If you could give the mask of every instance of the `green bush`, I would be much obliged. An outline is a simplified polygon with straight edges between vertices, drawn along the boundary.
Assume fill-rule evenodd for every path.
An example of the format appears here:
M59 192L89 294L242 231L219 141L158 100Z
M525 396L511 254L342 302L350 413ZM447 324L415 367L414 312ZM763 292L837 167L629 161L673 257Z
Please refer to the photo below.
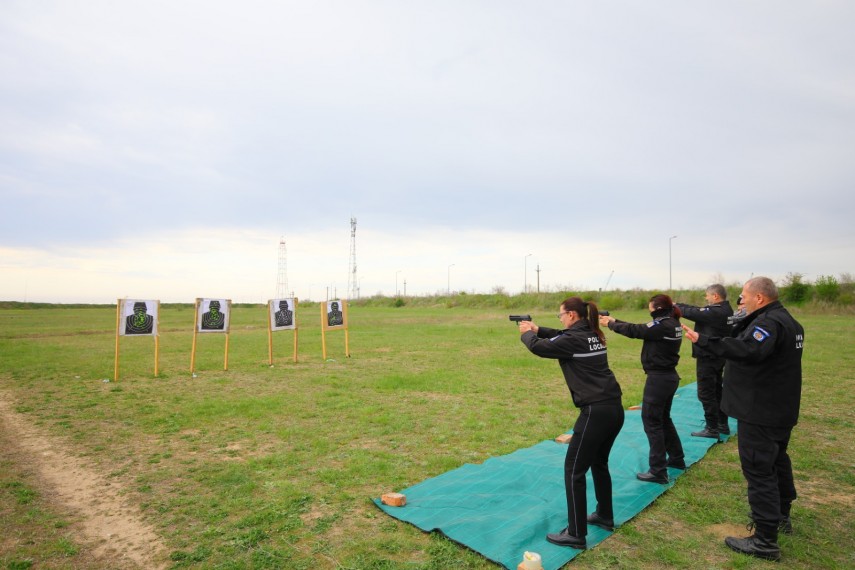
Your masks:
M838 299L840 295L840 284L834 276L826 276L820 275L817 279L814 286L818 300L832 302Z
M602 295L598 302L598 307L601 309L610 311L622 308L624 304L624 300L620 295L612 293Z
M802 273L788 273L785 278L780 296L784 301L796 304L801 304L806 300L810 291L810 285L802 281L804 276Z

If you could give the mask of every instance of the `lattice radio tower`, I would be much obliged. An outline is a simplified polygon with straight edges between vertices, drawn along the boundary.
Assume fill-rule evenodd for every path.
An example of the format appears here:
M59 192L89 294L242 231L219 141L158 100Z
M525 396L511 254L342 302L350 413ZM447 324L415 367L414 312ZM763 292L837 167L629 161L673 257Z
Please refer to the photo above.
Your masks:
M356 229L357 221L355 217L351 217L350 223L351 225L351 233L350 256L348 278L348 285L347 290L350 299L355 299L359 297L359 290L357 276L356 251Z
M276 295L276 299L289 298L288 290L287 267L287 251L286 242L283 236L280 240L279 246L278 267Z

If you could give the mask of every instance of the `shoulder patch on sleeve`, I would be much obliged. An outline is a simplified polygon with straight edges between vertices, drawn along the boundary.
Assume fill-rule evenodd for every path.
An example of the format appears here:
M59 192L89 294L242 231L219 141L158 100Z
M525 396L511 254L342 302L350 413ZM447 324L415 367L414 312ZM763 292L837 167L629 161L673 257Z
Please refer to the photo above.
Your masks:
M646 326L649 328L651 328L659 324L659 322L655 320L652 321L647 323Z
M755 326L754 330L752 334L753 338L758 342L762 342L770 336L768 332L760 327Z

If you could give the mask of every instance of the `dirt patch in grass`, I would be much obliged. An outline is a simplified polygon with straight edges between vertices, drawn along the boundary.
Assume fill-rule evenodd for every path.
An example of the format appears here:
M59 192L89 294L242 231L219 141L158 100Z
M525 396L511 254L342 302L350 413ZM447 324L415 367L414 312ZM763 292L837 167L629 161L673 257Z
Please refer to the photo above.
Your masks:
M830 488L832 482L824 481L796 481L796 488L799 495L798 502L804 505L813 505L834 506L845 505L851 508L855 505L855 499L852 495L841 492L839 488Z
M723 541L727 537L744 537L749 536L753 532L748 530L746 524L741 525L729 523L723 523L721 524L709 525L707 528L710 533Z
M0 393L0 441L9 456L15 458L16 463L27 466L35 476L35 485L46 499L58 511L71 512L71 528L84 544L90 545L92 555L109 567L135 568L166 568L167 550L154 530L144 522L137 508L124 499L122 490L117 484L78 457L68 452L64 442L47 434L14 410L14 406L4 394Z

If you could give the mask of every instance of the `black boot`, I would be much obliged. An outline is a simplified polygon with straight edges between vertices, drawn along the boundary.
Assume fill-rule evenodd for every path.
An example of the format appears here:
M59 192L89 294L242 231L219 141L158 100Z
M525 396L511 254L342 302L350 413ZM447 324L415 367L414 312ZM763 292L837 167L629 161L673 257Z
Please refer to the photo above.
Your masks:
M637 473L636 478L641 481L662 484L668 484L669 480L667 472L663 475L658 475L648 471L644 473Z
M719 434L726 435L730 435L731 432L728 423L720 423L718 426L718 430Z
M769 528L757 526L756 525L754 535L744 538L729 537L725 538L725 544L733 550L744 554L768 560L776 561L780 560L780 548L776 541L777 539L777 528Z
M719 432L715 429L706 426L703 430L691 433L691 436L695 437L699 437L719 439Z
M595 511L587 517L587 524L594 525L609 531L614 531L615 529L614 520L610 518L605 518L599 515L599 513Z
M586 540L584 536L580 537L569 534L569 529L566 528L557 533L549 533L546 537L547 541L560 546L567 546L581 550L586 549Z

